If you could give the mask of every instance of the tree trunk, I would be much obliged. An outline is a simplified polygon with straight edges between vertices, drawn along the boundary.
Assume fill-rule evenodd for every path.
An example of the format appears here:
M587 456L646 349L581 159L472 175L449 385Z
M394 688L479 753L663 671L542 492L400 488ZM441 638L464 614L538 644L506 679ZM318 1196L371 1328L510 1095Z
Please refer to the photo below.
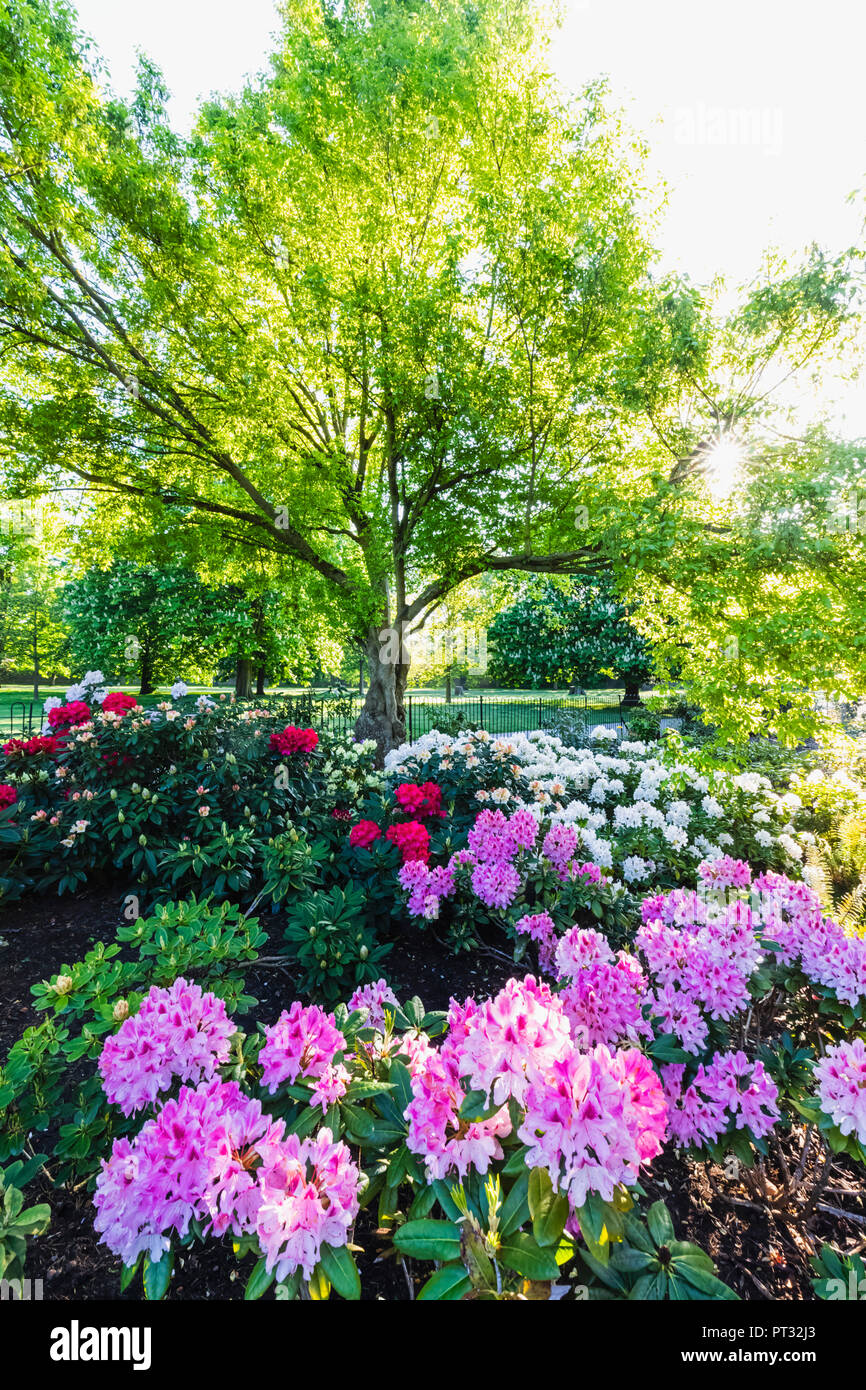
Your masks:
M252 661L247 658L237 658L236 671L235 691L236 697L246 699L251 697L252 691Z
M140 695L145 696L154 692L155 686L153 681L154 671L154 665L151 651L146 646L142 646L140 656Z
M389 633L395 633L393 640L382 639L383 628L370 628L364 643L364 650L367 662L368 686L364 706L355 724L356 739L374 739L377 744L377 762L382 765L385 753L405 742L406 734L404 698L409 668L409 656L404 643L397 640L395 629L383 629Z
M640 682L625 680L625 694L622 702L624 706L631 707L636 706L641 704L640 693Z
M261 697L265 695L266 673L266 669L264 663L257 668L256 689L256 696Z
M34 675L33 680L33 689L34 701L39 699L40 672L39 667L38 634L38 606L34 611L33 631L32 636L33 666Z
M445 674L445 702L449 705L452 701L452 693L451 672L449 667Z

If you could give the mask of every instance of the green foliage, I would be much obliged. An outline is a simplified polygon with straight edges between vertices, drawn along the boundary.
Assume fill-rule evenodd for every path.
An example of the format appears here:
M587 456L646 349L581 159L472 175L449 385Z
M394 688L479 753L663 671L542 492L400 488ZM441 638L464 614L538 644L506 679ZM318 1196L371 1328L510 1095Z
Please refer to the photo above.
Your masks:
M646 643L628 621L628 609L617 597L609 577L602 575L567 581L530 580L516 602L495 617L487 637L493 648L488 671L494 680L517 687L561 687L570 683L591 684L603 675L624 681L628 688L638 687L649 675L652 660Z
M377 945L374 933L360 923L364 914L365 900L363 891L353 885L343 890L335 886L328 891L315 891L293 904L288 911L285 933L288 955L302 970L299 986L303 993L332 1002L359 985L381 976L380 960L392 949L389 945Z
M817 1277L812 1279L812 1285L818 1298L833 1301L862 1301L866 1293L866 1265L860 1255L841 1255L827 1244L823 1244L818 1255L810 1257L810 1263Z
M20 1281L24 1278L26 1252L29 1239L44 1233L50 1222L51 1210L48 1204L40 1204L25 1208L23 1190L41 1166L43 1155L38 1155L25 1162L17 1161L0 1170L0 1281Z

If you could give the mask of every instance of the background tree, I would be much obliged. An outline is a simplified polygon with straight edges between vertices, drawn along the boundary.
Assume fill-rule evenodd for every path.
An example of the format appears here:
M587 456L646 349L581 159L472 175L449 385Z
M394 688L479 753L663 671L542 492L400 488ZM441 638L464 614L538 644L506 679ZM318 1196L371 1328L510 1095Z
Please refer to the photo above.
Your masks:
M746 545L702 488L712 444L735 427L764 448L768 365L810 369L853 314L850 259L812 256L800 270L768 267L729 324L716 325L698 291L653 277L640 150L606 111L599 87L574 103L559 96L546 73L539 10L527 0L447 0L415 8L397 0L286 0L284 31L270 72L236 97L206 104L190 142L169 130L160 75L144 61L131 103L103 98L99 73L62 0L4 0L0 10L0 350L0 459L12 486L35 489L80 478L96 491L163 508L184 530L206 523L223 554L270 554L317 577L368 657L369 689L359 728L387 747L402 738L407 655L383 661L383 633L417 627L461 582L486 572L613 573L619 590L640 589L643 576L683 601L676 576L741 567L740 588L767 586L766 553ZM794 585L796 644L769 622L760 630L787 688L811 680L810 632L822 631L823 580L814 585L816 551L805 545ZM700 652L708 629L696 605L686 639ZM772 579L784 591L789 562L776 554Z
M650 648L630 622L627 609L618 599L610 576L562 581L539 579L527 582L517 600L495 617L487 636L490 644L489 675L497 682L518 687L562 687L574 683L587 685L607 676L624 682L627 701L638 700L641 684L648 678L652 666Z

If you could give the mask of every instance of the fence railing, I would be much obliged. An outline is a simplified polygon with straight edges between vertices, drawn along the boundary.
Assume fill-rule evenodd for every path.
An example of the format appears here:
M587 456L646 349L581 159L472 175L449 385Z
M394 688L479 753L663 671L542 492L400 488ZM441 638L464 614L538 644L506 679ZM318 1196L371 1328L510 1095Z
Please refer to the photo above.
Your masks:
M0 730L5 738L20 737L30 737L41 730L43 702L16 700L9 705L0 709Z

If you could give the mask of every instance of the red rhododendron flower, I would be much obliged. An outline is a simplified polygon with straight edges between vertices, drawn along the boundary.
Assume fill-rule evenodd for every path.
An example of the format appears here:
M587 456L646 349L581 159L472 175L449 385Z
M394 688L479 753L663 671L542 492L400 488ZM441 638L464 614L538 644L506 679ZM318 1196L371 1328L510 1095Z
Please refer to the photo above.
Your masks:
M18 738L13 738L3 745L3 752L8 756L18 753L28 756L34 756L43 753L53 757L62 747L62 741L54 736L34 736L26 740Z
M58 706L51 709L48 714L48 721L52 728L61 732L69 728L84 724L90 721L91 713L87 704L82 701L73 701L66 705Z
M349 837L350 843L353 847L368 848L381 834L379 826L371 820L362 820L351 828Z
M437 784L428 781L420 785L408 783L400 784L395 791L395 798L403 811L414 816L419 815L423 817L432 815L445 816L442 806L442 790Z
M332 812L332 818L343 821L351 820L351 810L348 808L339 808L335 807Z
M403 863L419 860L425 863L429 860L429 835L425 827L419 821L411 821L403 824L390 826L386 833L386 838L395 844L401 852Z
M311 728L303 729L290 725L281 732L273 733L269 741L271 750L284 754L313 751L318 743L318 736L315 730Z
M8 784L0 784L0 810L3 810L14 804L17 800L17 793L14 787Z
M122 715L138 707L135 697L119 692L111 692L104 699L101 706L102 712L110 712Z

